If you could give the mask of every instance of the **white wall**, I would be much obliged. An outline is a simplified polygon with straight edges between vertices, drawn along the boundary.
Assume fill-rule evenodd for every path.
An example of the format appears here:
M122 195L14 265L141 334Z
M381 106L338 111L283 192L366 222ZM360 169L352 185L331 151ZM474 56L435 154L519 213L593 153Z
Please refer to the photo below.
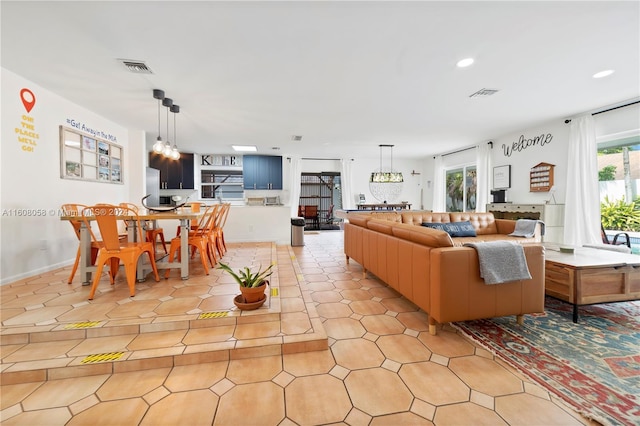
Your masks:
M518 203L543 204L550 200L552 194L548 192L530 192L529 181L530 169L539 163L544 162L556 165L555 170L555 187L554 196L557 204L563 204L565 199L569 128L560 118L516 133L503 136L493 139L492 160L492 167L511 165L511 188L507 190L506 197L508 202ZM423 181L424 189L424 209L432 210L433 203L434 181L434 157L429 157L422 160L422 167L425 171ZM476 149L470 149L443 157L443 166L448 169L476 162ZM540 135L547 143L531 143L527 144L526 140L532 140ZM488 201L493 200L489 194ZM522 137L525 143L520 143Z
M70 224L59 219L58 210L62 203L92 204L99 202L119 202L137 198L144 184L144 167L130 167L143 164L144 138L140 132L132 132L81 107L7 70L2 68L1 91L1 127L0 184L0 256L1 260L0 283L4 283L70 264L75 257L78 244ZM60 156L59 125L66 125L67 119L72 119L116 137L115 143L123 147L123 184L115 184L60 179ZM23 150L23 143L19 142L15 129L20 128L23 121L30 121L38 137L32 151ZM35 95L36 103L28 113L20 97L20 91L26 87Z
M394 158L393 163L393 170L403 173L404 183L399 199L395 202L407 201L412 204L411 209L419 209L421 205L420 198L423 185L421 177L422 175L422 162L417 159L400 159ZM381 202L374 198L369 189L369 180L371 173L380 168L380 158L372 159L363 158L354 160L352 167L352 175L355 179L352 183L352 193L356 198L360 192L364 194L368 203L377 203ZM419 174L412 175L412 171Z
M563 204L565 199L568 155L569 125L564 123L560 118L519 132L494 139L492 160L494 166L511 165L511 188L506 191L507 201L522 204L528 203L535 204L543 204L551 198L551 192L530 192L530 169L542 162L556 165L554 176L555 193L554 194L557 204ZM530 141L537 137L549 142L526 145L526 141ZM524 137L525 144L520 143L521 137ZM547 139L550 134L552 139Z

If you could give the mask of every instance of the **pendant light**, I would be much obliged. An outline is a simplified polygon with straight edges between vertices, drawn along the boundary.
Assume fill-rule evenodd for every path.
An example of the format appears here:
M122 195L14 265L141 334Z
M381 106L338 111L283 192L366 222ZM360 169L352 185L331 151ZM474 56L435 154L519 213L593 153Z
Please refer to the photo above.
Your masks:
M172 152L172 148L169 139L169 110L173 103L172 99L168 98L164 98L162 102L162 103L166 108L167 106L167 139L165 144L163 148L163 155L168 158L170 157Z
M176 116L180 111L179 105L175 105L175 104L170 107L170 109L173 114L174 118L174 143L173 148L171 154L171 158L175 160L177 160L180 158L180 154L177 147L176 125Z
M396 201L399 197L402 190L403 180L403 176L401 172L397 172L393 170L393 145L386 145L380 144L380 169L371 173L369 184L370 190L374 198L381 202L387 203ZM390 152L390 165L387 171L383 166L383 148L388 148Z
M153 97L158 100L158 133L157 140L153 146L153 151L159 154L164 151L165 145L162 140L160 134L160 120L161 106L161 102L164 98L164 90L154 89L153 92Z

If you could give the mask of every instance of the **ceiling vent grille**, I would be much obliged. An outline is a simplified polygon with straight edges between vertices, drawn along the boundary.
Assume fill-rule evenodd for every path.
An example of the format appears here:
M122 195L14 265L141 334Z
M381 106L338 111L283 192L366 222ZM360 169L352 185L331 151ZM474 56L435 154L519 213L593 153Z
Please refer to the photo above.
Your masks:
M300 141L302 140L302 136L300 135L293 135L291 139L293 140L291 141Z
M127 70L134 73L149 74L153 74L152 70L142 61L119 59L120 62L124 65Z
M483 88L474 93L469 96L470 98L474 98L487 97L493 95L498 92L498 89L489 89Z

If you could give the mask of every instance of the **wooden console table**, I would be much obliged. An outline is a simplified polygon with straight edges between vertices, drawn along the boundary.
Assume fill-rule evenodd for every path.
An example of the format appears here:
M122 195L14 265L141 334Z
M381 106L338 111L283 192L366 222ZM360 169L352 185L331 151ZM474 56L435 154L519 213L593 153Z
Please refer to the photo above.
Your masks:
M390 203L381 203L379 204L358 204L357 207L358 210L389 210L408 209L412 208L410 203L388 204Z
M640 299L640 256L599 249L579 247L574 248L574 253L561 253L557 244L545 243L545 294L567 302L573 305L573 322L578 323L578 307L583 305L627 301Z

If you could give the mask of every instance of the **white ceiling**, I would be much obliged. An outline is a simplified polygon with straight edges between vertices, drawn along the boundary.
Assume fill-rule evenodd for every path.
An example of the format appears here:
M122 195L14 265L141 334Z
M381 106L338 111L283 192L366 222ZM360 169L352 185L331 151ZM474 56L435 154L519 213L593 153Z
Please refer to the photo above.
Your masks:
M379 156L378 144L395 144L394 156L407 158L433 155L480 143L550 120L617 104L640 96L640 1L557 2L532 1L316 2L116 1L57 2L1 1L2 66L125 127L146 130L149 147L158 134L158 108L151 89L160 88L182 108L176 117L179 149L199 153L230 153L230 144L256 144L260 153L326 158ZM153 75L129 73L117 58L145 61ZM500 89L491 97L473 99L468 96L482 88ZM473 56L476 64L464 69L455 68L457 60ZM614 68L613 76L593 80L594 72ZM161 134L166 137L166 108L161 109ZM303 135L302 142L292 141L292 135ZM173 114L169 133L173 142Z

